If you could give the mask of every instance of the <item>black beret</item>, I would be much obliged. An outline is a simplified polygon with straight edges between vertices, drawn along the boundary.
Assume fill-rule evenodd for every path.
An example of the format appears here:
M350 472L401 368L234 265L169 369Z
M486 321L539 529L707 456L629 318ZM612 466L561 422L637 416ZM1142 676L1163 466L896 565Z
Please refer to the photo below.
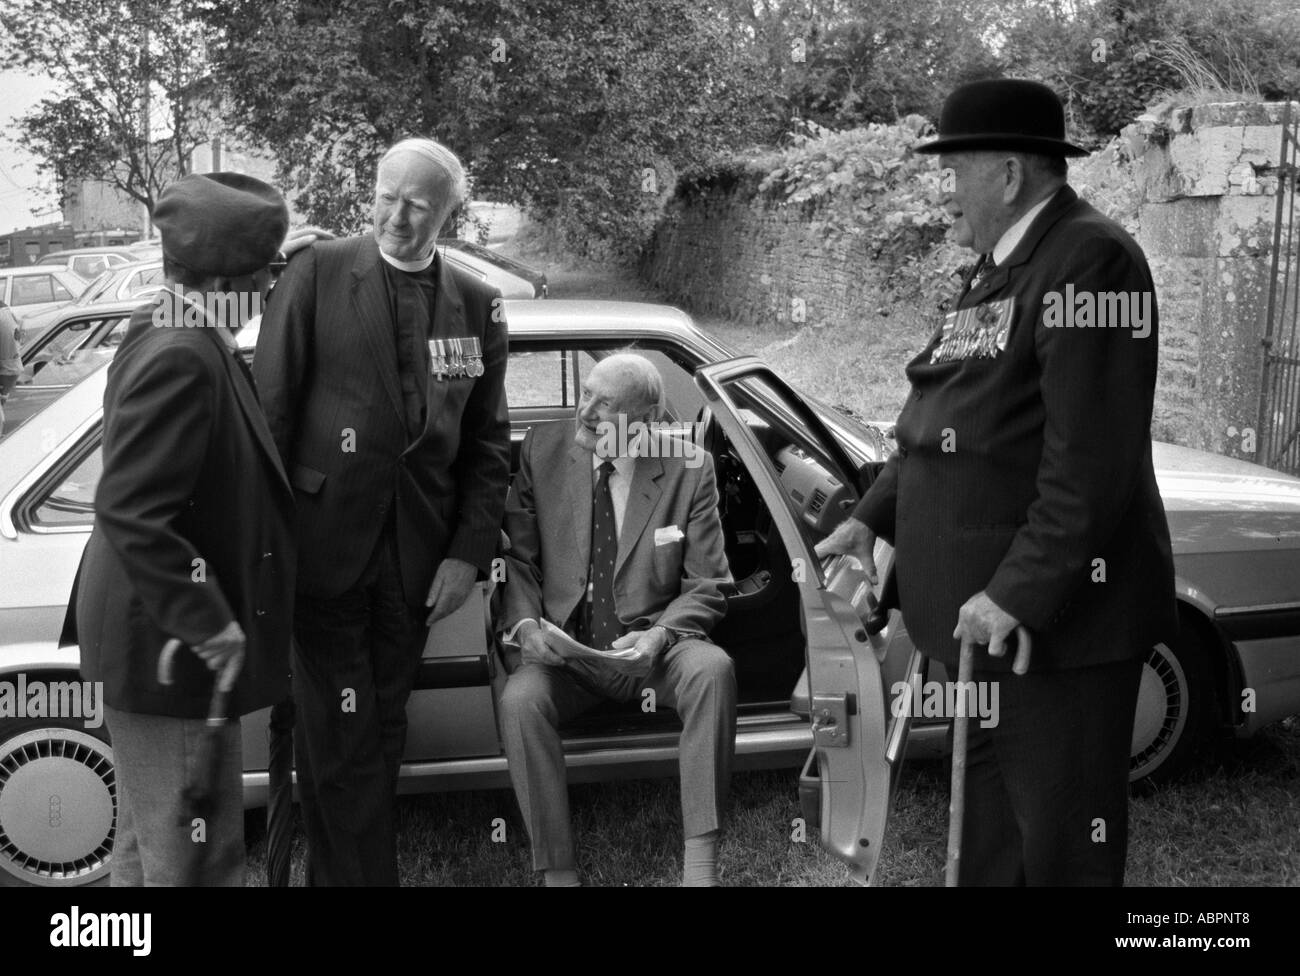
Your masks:
M160 233L164 257L199 273L228 277L250 274L268 265L283 241L288 228L288 211L282 194L270 185L247 175L235 173L190 174L168 185L159 196L151 219Z
M1064 111L1060 100L1053 90L1043 84L1027 80L993 79L969 83L954 90L943 103L938 128L939 138L915 148L918 153L938 153L989 150L1006 150L1054 156L1088 156L1088 151L1066 141Z

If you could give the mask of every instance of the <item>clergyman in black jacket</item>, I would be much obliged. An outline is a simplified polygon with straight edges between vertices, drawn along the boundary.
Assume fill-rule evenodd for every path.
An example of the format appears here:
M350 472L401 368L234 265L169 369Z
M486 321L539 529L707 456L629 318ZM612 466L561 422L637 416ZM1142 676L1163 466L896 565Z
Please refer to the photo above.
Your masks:
M446 263L434 248L437 231L467 193L462 165L448 149L429 139L409 139L392 146L378 165L373 235L320 242L294 256L280 280L260 329L253 369L272 432L295 491L300 552L294 646L295 756L313 885L395 885L398 881L393 806L406 729L406 706L430 624L460 607L497 552L509 474L509 423L504 386L508 340L498 290Z

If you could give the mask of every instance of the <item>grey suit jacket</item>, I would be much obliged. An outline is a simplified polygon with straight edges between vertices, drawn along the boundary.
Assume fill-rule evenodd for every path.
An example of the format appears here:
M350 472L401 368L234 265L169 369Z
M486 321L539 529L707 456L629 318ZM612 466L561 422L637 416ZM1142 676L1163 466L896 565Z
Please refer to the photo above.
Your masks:
M618 543L614 585L616 613L628 629L643 629L656 624L678 631L707 635L725 614L726 602L721 588L731 580L725 554L712 456L701 451L693 467L682 457L640 457L636 463ZM555 421L533 425L521 447L519 468L506 501L505 528L509 541L500 625L508 631L527 618L545 618L562 627L586 593L590 558L593 476L591 454L573 444L574 421Z

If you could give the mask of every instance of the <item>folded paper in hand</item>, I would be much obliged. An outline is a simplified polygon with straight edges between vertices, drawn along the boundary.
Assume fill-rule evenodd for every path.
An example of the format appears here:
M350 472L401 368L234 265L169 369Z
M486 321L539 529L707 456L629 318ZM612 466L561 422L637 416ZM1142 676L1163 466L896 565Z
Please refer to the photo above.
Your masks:
M617 650L597 650L574 639L550 621L543 618L540 622L547 639L547 644L563 657L573 659L583 659L596 662L611 663L636 659L635 651L633 647Z

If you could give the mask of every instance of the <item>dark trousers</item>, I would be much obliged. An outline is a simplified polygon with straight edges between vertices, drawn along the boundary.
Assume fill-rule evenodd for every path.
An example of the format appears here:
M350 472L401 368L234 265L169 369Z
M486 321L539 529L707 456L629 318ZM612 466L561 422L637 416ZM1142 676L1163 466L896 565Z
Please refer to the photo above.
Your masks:
M407 728L406 707L427 635L425 607L410 607L403 598L394 531L390 525L384 532L361 579L343 595L325 600L297 596L292 686L297 706L295 756L302 813L308 844L310 885L398 885L393 803Z
M961 843L960 884L965 885L1122 885L1127 848L1128 776L1131 739L1142 661L1138 660L1024 676L975 670L976 682L998 682L999 710L997 725L984 729L977 718L970 719L965 813Z

